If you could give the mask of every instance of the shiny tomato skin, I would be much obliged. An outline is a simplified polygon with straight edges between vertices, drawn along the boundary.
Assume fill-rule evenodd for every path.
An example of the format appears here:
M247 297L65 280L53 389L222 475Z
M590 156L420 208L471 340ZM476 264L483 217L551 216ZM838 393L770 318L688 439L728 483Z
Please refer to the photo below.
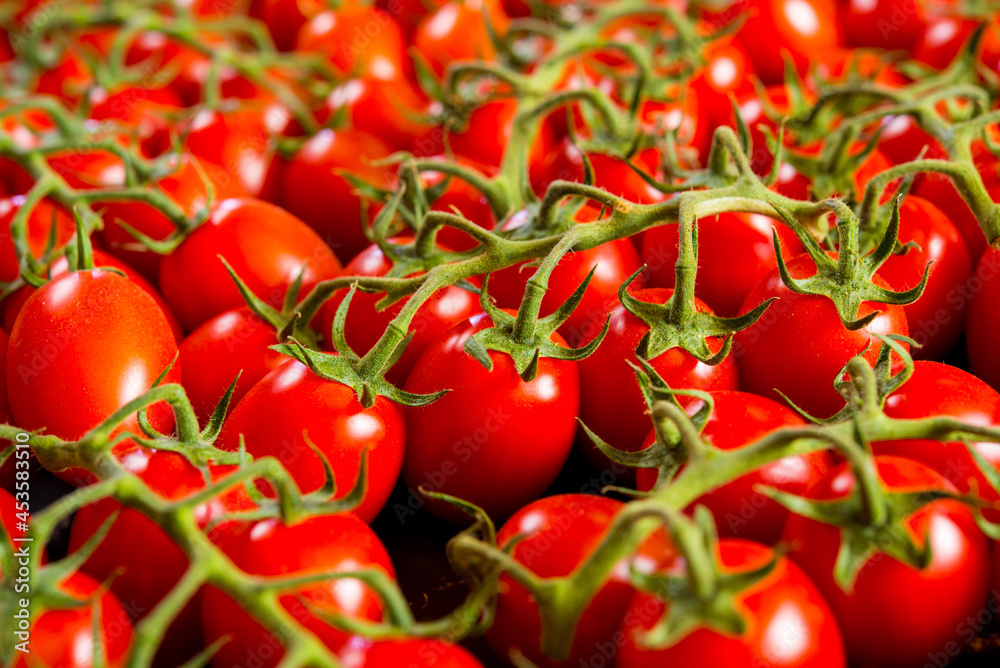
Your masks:
M369 203L365 217L366 208L354 185L341 174L349 170L353 175L377 186L386 186L393 180L388 168L375 166L370 163L390 155L389 147L372 135L354 129L338 130L325 129L309 139L287 163L281 172L280 201L284 207L311 227L334 251L341 262L346 263L370 244L363 231L374 216L375 204Z
M305 295L317 282L335 277L340 271L340 264L327 245L300 220L278 207L252 198L223 200L217 204L208 220L166 257L160 267L160 284L163 295L184 327L190 331L213 316L245 304L242 297L218 256L222 255L256 296L279 308L287 290L301 273L303 277L301 295Z
M640 391L635 374L626 361L639 365L634 351L649 327L640 319L619 306L612 312L608 334L596 352L579 363L582 388L580 414L582 422L617 449L633 451L639 449L651 426L645 414L647 407ZM706 391L739 389L739 376L735 360L730 356L714 367L700 362L684 350L674 348L649 361L671 388L699 389ZM673 293L671 289L649 288L633 294L638 300L653 303L665 303ZM584 451L590 461L600 468L607 468L610 462L583 436ZM696 301L697 308L703 312L711 312L703 302ZM709 345L716 351L721 348L722 341L716 340Z
M564 255L549 278L548 287L542 302L540 315L544 317L558 309L584 281L592 268L597 267L580 303L566 322L559 328L559 332L571 345L578 346L590 341L600 332L606 318L618 305L618 289L641 265L634 245L627 239L618 239L587 250L571 252ZM516 310L521 302L527 284L537 267L527 267L522 264L506 268L492 274L488 290L499 306ZM631 284L636 288L645 287L645 276L641 275Z
M834 390L834 382L844 365L871 344L864 356L871 364L875 363L880 343L871 333L908 334L905 312L900 306L863 302L857 316L862 317L875 310L882 312L866 327L852 332L843 327L832 300L824 296L795 294L781 280L776 269L763 277L746 298L741 311L746 312L772 297L778 298L753 326L736 334L731 355L738 361L742 390L780 400L776 388L802 409L818 417L830 417L844 406L843 398ZM804 254L785 261L792 279L803 279L816 273L815 264L810 256ZM876 276L875 285L888 286Z
M500 167L504 152L512 137L514 119L517 109L516 99L504 98L487 102L472 110L461 127L450 128L447 134L447 145L460 158L492 168ZM443 142L440 148L436 147L436 153L445 148Z
M70 552L78 551L114 512L120 513L101 542L79 570L98 580L109 582L111 591L124 603L131 620L142 619L166 596L188 567L188 559L179 546L153 521L139 511L123 507L112 499L106 498L81 508L74 517L70 535ZM163 451L143 452L125 458L125 466L151 489L165 499L178 500L204 489L204 474L180 455ZM156 666L178 665L193 657L200 650L199 592L184 608L168 629L163 643L157 653ZM255 506L240 486L199 506L194 512L201 527L227 513L253 510ZM210 473L217 481L234 468L211 466Z
M526 383L516 373L511 357L491 350L492 371L488 371L464 350L464 344L473 333L493 325L491 319L480 313L450 329L425 349L408 376L405 388L408 392L427 393L448 389L452 391L427 406L406 408L407 450L402 479L413 490L420 486L462 498L481 506L492 518L505 518L522 505L540 496L556 477L568 457L574 438L580 398L580 378L575 362L541 357L535 379ZM427 503L428 511L450 521L463 522L468 516L447 504ZM556 333L551 339L561 345L566 345ZM521 467L517 462L531 461L531 467Z
M413 332L413 337L398 360L387 373L387 379L399 386L403 384L417 360L425 349L451 327L481 312L478 295L457 286L448 286L437 291L418 310L411 321L409 331ZM376 305L385 293L365 293L357 290L352 299L345 324L346 343L359 355L367 353L381 337L394 317L399 313L408 299L401 300L381 311L376 310ZM371 245L354 258L344 269L343 276L383 276L391 269L391 264L377 245ZM333 351L331 329L336 311L347 294L347 290L340 290L325 303L319 315L319 321L325 349Z
M427 156L426 143L434 141L427 136L433 132L433 127L417 119L426 103L420 92L405 79L388 81L369 77L357 77L343 82L328 95L323 109L320 113L320 120L324 122L331 116L344 112L349 127L365 132L377 138L394 150L409 150L419 156Z
M47 247L51 228L56 225L56 249L71 240L75 232L75 226L72 216L61 206L48 199L43 199L32 211L28 217L26 228L28 245L32 255L37 259L43 254ZM0 199L0 281L6 282L13 281L19 277L20 273L13 237L10 226L24 202L23 195Z
M844 593L833 580L833 568L842 537L838 528L796 515L790 516L783 537L792 548L789 555L811 578L830 605L844 635L847 654L852 664L902 668L921 664L952 641L959 641L964 619L980 610L990 583L989 545L979 530L968 507L954 500L934 501L904 520L904 526L919 544L930 538L932 559L926 570L916 570L886 555L870 559L862 566L852 592ZM921 464L902 457L875 457L879 477L889 490L910 491L933 489L955 490L941 475ZM806 495L823 501L842 498L855 487L854 476L844 464L822 477Z
M250 5L249 12L251 17L259 20L267 27L277 48L282 51L290 51L295 48L299 34L303 26L313 17L328 6L320 0L253 0Z
M184 376L184 387L200 421L205 422L236 376L242 371L230 402L230 408L235 407L245 394L263 377L286 361L286 357L268 347L278 343L277 334L272 326L258 317L246 306L221 313L205 322L183 340L180 345L180 361L183 366L192 370Z
M321 459L308 445L305 434L330 463L336 484L336 498L343 497L351 491L357 479L363 450L368 452L367 488L364 498L354 512L367 522L373 520L388 498L396 482L404 456L405 430L402 412L399 407L383 397L378 397L371 408L363 409L353 389L334 381L322 379L297 360L289 360L258 381L232 411L220 434L219 447L234 451L239 448L241 433L244 437L247 452L255 457L276 456L292 476L303 493L315 491L323 486L325 475Z
M996 307L1000 300L1000 249L990 247L982 255L967 288L961 294L969 300L966 330L966 346L968 351L970 367L973 373L996 389L1000 387L1000 358L996 353L996 333L1000 324L1000 312Z
M914 288L919 284L927 264L931 262L928 281L920 298L914 302L903 306L911 337L924 347L913 349L912 356L917 359L941 360L956 343L964 330L967 301L960 296L960 288L968 282L972 269L968 251L962 236L944 213L930 202L911 195L904 200L900 208L900 222L899 243L915 242L920 248L912 248L904 255L891 255L876 273L895 290L902 291Z
M678 557L665 533L661 531L648 538L633 556L616 565L582 614L567 661L555 661L545 656L540 649L540 623L537 603L525 588L508 575L501 576L495 621L485 636L495 652L506 660L511 650L517 649L540 668L586 665L592 657L599 654L602 646L611 644L626 608L635 591L629 580L630 567L646 573L671 566ZM516 535L524 537L512 550L512 557L540 577L566 577L593 552L607 533L615 517L625 506L619 501L605 497L583 494L564 494L541 498L523 507L500 528L497 537L499 546L509 545Z
M784 82L784 63L782 53L787 52L800 74L805 74L810 60L823 51L841 45L842 38L836 19L836 0L738 0L726 13L733 19L736 15L734 10L745 14L747 18L736 38L744 48L757 74L766 85Z
M622 668L651 668L663 666L711 665L732 668L846 668L842 638L836 621L821 594L802 570L783 555L769 574L737 596L738 609L747 621L747 630L743 635L734 637L704 626L696 628L672 646L659 650L645 649L639 642L640 633L649 630L664 612L664 602L644 592L636 594L628 606L622 628L624 639L619 649L617 667ZM737 573L761 567L773 558L773 550L762 545L741 539L721 539L718 545L718 558L725 572Z
M710 306L718 315L730 317L738 314L745 298L762 277L777 266L772 239L772 229L777 231L785 256L800 254L804 250L794 233L784 225L767 216L744 213L725 213L714 217L699 219L698 224L698 271L695 290L697 296ZM645 231L642 247L642 259L650 271L650 286L673 288L675 280L675 265L678 255L678 230L676 224L668 224Z
M59 584L60 591L83 605L45 610L34 619L31 631L31 653L19 652L11 668L33 668L37 666L51 666L55 668L93 668L100 665L109 668L121 668L126 665L133 635L131 620L122 605L114 595L104 589L101 583L79 572L75 572ZM103 662L94 662L94 643L95 627L98 631L104 651Z
M397 80L404 76L403 66L408 60L405 53L406 41L399 25L390 13L360 2L345 2L335 11L329 10L318 13L311 17L300 30L296 47L297 51L316 52L325 56L339 73L369 77L389 81Z
M455 0L444 4L423 18L417 27L412 44L426 60L435 74L442 76L447 66L454 61L480 60L491 61L496 60L496 51L483 14L484 5L492 28L499 37L506 33L508 20L498 2L494 0Z
M690 507L703 504L713 513L720 536L745 539L769 545L777 544L789 511L757 490L757 486L769 486L794 494L802 494L809 485L824 474L830 466L831 458L827 452L820 451L804 455L787 457L756 469L698 498ZM701 433L703 439L716 448L726 451L740 449L781 428L802 426L806 424L796 412L774 400L745 392L733 391L716 391L711 393L714 403L714 409ZM637 474L637 489L645 491L656 485L656 469L638 469ZM692 414L703 405L700 399L686 406L686 410ZM655 432L651 432L643 446L650 446L655 441Z
M950 178L944 175L935 173L927 173L922 175L914 183L912 194L927 200L947 214L965 240L972 262L976 263L990 245L974 214L958 192ZM994 202L1000 201L1000 177L996 176L998 166L997 161L975 155L975 144L973 147L976 164L987 190Z
M606 154L587 153L593 170L595 185L629 201L646 204L662 200L663 195L650 186L623 160ZM582 151L568 139L552 142L552 148L545 151L528 167L533 189L541 198L552 181L557 180L584 181L585 167ZM647 150L639 153L632 161L650 174L655 174L656 153Z
M380 570L394 580L395 573L385 548L372 530L351 512L311 517L290 526L273 518L232 527L217 536L217 544L242 571L267 579L319 573L350 572L365 569ZM365 621L380 621L383 615L382 601L373 590L355 579L325 580L282 595L279 600L289 613L335 653L343 652L358 641L358 637L345 630L328 625L312 612L313 607L321 612L334 613ZM261 668L275 668L283 656L280 637L268 631L237 603L215 587L205 587L202 604L202 627L206 643L211 643L227 635L231 638L213 658L212 665L221 668L244 665L248 661Z
M342 653L344 668L483 668L482 664L467 650L461 646L447 641L431 638L415 638L411 639L390 639L371 642L371 646L365 650L357 650L353 647L344 650Z
M7 359L7 387L15 422L24 429L41 429L67 440L76 440L128 402L146 392L177 355L177 344L162 311L148 294L131 281L115 273L99 270L87 270L57 277L37 290L26 302L11 334ZM166 403L157 403L148 408L150 423L162 432L171 433L174 425L173 413ZM92 476L74 469L61 472L59 476L78 485ZM142 434L133 415L112 432L112 436L127 431ZM163 382L180 383L180 366L175 363ZM121 454L135 447L134 442L126 440L116 446L116 453Z
M913 51L913 58L939 70L945 69L959 53L978 23L974 19L944 14L932 14L927 17L926 27L915 45Z
M923 3L915 2L904 5L890 0L838 0L838 17L847 46L853 47L886 49L892 51L912 51L928 26Z
M930 361L917 361L911 379L886 399L883 410L890 417L900 419L918 419L935 416L953 417L966 423L981 426L995 426L1000 424L1000 394L980 379L961 369L942 363ZM930 440L898 440L872 443L872 449L876 454L903 457L917 461L933 469L946 478L958 491L967 492L975 485L979 496L994 503L1000 496L989 484L963 442L942 443ZM976 441L972 446L995 468L1000 468L1000 444ZM987 517L996 514L996 510L986 509Z

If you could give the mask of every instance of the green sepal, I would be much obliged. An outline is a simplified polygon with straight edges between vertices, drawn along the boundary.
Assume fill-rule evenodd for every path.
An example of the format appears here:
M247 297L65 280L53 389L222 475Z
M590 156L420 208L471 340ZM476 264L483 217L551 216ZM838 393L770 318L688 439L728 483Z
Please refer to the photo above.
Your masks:
M492 371L492 363L488 351L502 352L510 356L520 377L528 383L536 377L539 359L544 358L574 361L582 360L594 352L603 340L609 328L610 316L606 320L601 332L589 343L578 348L562 347L550 339L579 303L594 273L593 268L585 280L563 304L552 314L536 320L533 333L523 337L514 334L517 318L496 307L488 293L489 273L484 278L479 301L492 322L492 326L474 333L465 343L465 350L486 368Z
M884 335L877 333L871 334L882 342L876 362L872 369L874 385L874 394L878 399L878 409L883 406L887 398L905 384L912 375L915 369L912 357L901 344L905 343L915 347L920 347L918 343L906 336L895 334ZM851 376L850 370L872 345L870 341L866 348L845 365L838 373L834 382L835 389L845 400L845 406L833 416L825 419L812 416L793 404L792 407L809 421L819 424L834 424L845 420L857 414L866 408L875 408L865 406L865 399L857 384L864 381ZM904 364L899 371L894 373L893 355ZM846 381L843 376L849 377Z
M676 292L663 304L658 304L640 301L627 292L627 288L647 267L643 266L631 275L619 288L619 299L625 309L647 324L649 329L640 340L635 354L644 359L654 359L670 349L681 348L703 363L714 366L722 362L731 350L733 334L753 325L763 314L774 298L769 299L745 314L729 318L721 317L708 313L695 311L679 321L674 315L673 301L684 298ZM717 352L712 352L708 342L709 338L723 338L723 344Z
M161 433L157 430L149 423L147 415L148 407L144 407L137 412L137 420L140 428L144 435L152 439L163 438L167 438L167 435ZM176 353L167 366L153 382L150 389L154 388L159 386L177 362L179 359L179 352Z
M877 310L861 318L857 317L861 304L867 301L896 305L913 303L922 294L929 275L929 263L919 284L911 290L896 292L874 285L872 277L891 254L897 243L899 224L899 206L897 200L886 232L874 252L859 258L857 236L859 220L842 202L831 200L824 204L837 216L840 244L838 260L831 258L817 241L807 234L799 233L800 227L788 213L779 207L777 211L794 229L817 268L816 274L807 278L794 279L790 276L781 248L777 232L772 232L779 274L789 290L799 294L825 296L832 301L845 328L854 331L865 327L880 314Z

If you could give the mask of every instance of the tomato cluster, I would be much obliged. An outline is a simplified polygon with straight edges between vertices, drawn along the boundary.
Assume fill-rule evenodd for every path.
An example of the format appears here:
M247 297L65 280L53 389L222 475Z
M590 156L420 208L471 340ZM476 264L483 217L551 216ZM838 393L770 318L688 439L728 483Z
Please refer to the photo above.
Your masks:
M908 668L995 664L1000 596L1000 359L993 351L1000 314L1000 13L975 0L686 0L566 2L562 0L15 0L0 12L0 512L0 667L536 666L540 667L693 665ZM417 556L429 542L441 558L429 569Z

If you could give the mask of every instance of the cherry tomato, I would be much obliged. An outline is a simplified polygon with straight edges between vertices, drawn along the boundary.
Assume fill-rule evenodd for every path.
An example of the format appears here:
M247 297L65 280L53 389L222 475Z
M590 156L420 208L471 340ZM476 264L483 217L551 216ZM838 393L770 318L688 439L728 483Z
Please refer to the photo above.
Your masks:
M720 536L747 539L773 546L779 539L789 511L757 490L756 486L765 485L794 494L802 494L808 485L823 475L830 466L830 457L825 451L790 457L770 463L732 481L700 497L690 506L703 505L712 511ZM700 436L707 442L720 450L733 450L741 448L780 428L800 426L806 424L794 411L770 399L740 391L716 391L711 393L715 406ZM656 481L656 469L640 469L637 473L637 488L644 491L652 489ZM701 400L696 400L685 408L691 415L702 406ZM656 433L651 431L643 446L652 446Z
M98 582L81 573L73 573L58 586L62 592L81 605L45 610L35 618L31 630L30 653L19 652L11 668L32 668L39 665L63 668L90 668L98 666L121 668L126 665L133 634L131 621L118 599ZM99 634L100 644L104 654L95 656L95 634Z
M995 306L1000 298L1000 249L990 247L984 252L978 263L975 271L968 284L962 292L962 296L969 300L966 334L966 341L971 371L995 388L1000 388L1000 360L995 353L995 334L1000 324L1000 314Z
M803 252L802 246L793 232L784 225L764 215L744 213L725 213L714 217L700 219L698 223L699 257L695 292L717 313L724 316L737 316L744 300L759 280L769 271L777 267L772 239L772 230L777 230L784 254L793 255ZM669 224L647 230L643 238L642 257L650 273L650 282L652 286L673 288L675 279L675 265L678 255L678 238L677 225Z
M300 30L296 47L296 51L317 52L326 56L337 71L341 73L389 81L400 79L404 74L402 68L407 59L405 55L405 39L401 29L391 14L380 9L357 2L346 2L335 11L329 10L315 14Z
M781 667L846 668L842 638L838 626L821 594L799 567L785 557L779 557L770 573L736 596L737 608L747 622L746 632L736 637L705 626L696 627L676 643L664 649L652 650L641 645L641 634L651 629L661 617L667 603L645 592L635 595L625 612L622 630L624 641L619 650L617 666L621 668L650 668L668 665L715 665L736 668L776 668ZM735 539L722 539L718 545L718 559L725 573L738 573L762 567L775 556L771 549L753 542Z
M182 103L172 88L166 87L134 86L126 86L111 92L101 87L91 88L88 92L88 99L90 106L90 118L99 121L120 122L130 129L133 140L139 140L146 156L156 156L170 148L170 133L169 114L175 114L181 109Z
M29 214L26 224L26 236L30 252L37 260L46 249L54 225L56 248L60 248L72 238L75 232L75 225L73 219L65 209L48 199L43 199ZM8 282L16 280L21 275L11 227L14 218L24 204L24 196L17 196L0 199L0 281Z
M869 558L862 566L850 594L840 589L833 578L834 565L842 539L839 528L797 515L790 516L783 536L791 547L790 557L808 574L829 603L840 626L851 664L884 667L921 665L930 656L961 637L963 620L979 611L990 583L989 543L976 526L970 509L956 500L933 501L904 520L904 528L920 546L928 539L931 547L931 564L919 571L885 554ZM941 475L919 463L899 457L875 457L878 474L887 489L900 492L933 489L955 490ZM854 475L842 464L817 482L806 495L817 500L842 499L854 490Z
M839 0L838 15L840 21L841 31L848 46L905 51L911 51L927 29L927 19L923 4L918 2L901 3L890 0Z
M798 294L791 291L783 283L776 269L763 277L747 297L741 310L746 312L772 297L778 297L753 326L736 334L732 354L738 363L742 390L778 399L777 389L801 408L818 417L829 417L843 408L844 400L833 388L838 374L851 358L862 353L871 364L875 363L880 343L872 334L908 334L906 315L901 306L862 302L857 317L863 317L876 310L880 314L865 327L851 332L843 326L831 299L824 296ZM786 261L792 279L803 279L816 273L815 264L810 256L803 254ZM873 283L887 288L886 283L876 276Z
M588 665L606 644L614 648L613 641L628 603L635 591L627 573L633 568L646 573L668 567L678 558L665 533L661 530L646 540L634 555L616 565L583 612L576 629L568 660L560 662L548 658L540 650L540 621L537 601L525 588L508 575L501 576L495 620L486 637L499 656L507 658L511 650L518 650L535 665L541 668ZM607 533L616 515L625 507L623 503L604 497L582 494L565 494L542 498L523 507L502 526L496 537L501 548L520 538L513 548L512 557L540 577L568 576L595 550Z
M421 108L426 104L419 92L405 79L389 81L373 78L353 78L342 83L328 95L320 120L326 122L325 116L335 116L346 111L346 119L350 127L376 137L395 150L410 150L417 155L427 155L424 143L432 140L428 136L432 131L432 127L417 120Z
M123 507L112 499L106 498L80 509L74 518L70 534L70 552L76 552L114 512L120 513L101 542L80 570L100 581L109 581L111 591L124 603L131 620L142 619L164 598L183 575L188 566L187 556L154 521L138 511ZM151 489L165 499L178 500L204 489L204 474L180 455L163 451L140 451L126 458L125 466ZM157 654L157 665L179 665L199 652L201 631L199 614L200 594L196 594L170 626ZM201 505L194 511L201 527L229 512L248 511L255 507L240 486ZM210 467L213 478L220 479L233 467Z
M177 345L166 318L151 297L133 282L117 274L97 269L61 275L42 286L26 301L11 333L7 361L7 388L15 422L24 429L41 429L67 440L77 440L119 408L147 391L177 355ZM168 405L160 403L148 407L149 422L161 432L170 433L174 427L173 414ZM70 469L59 473L66 481L80 484L91 476L81 471ZM131 416L112 432L113 436L125 431L140 434L136 416ZM163 382L180 382L180 366L175 363ZM120 455L136 446L128 439L115 446Z
M345 668L395 668L402 666L409 668L483 668L481 663L467 650L461 646L442 640L427 638L414 639L383 640L373 642L370 647L362 652L353 647L345 649L342 653ZM356 650L359 657L352 656ZM354 663L356 658L361 663Z
M184 135L184 149L199 159L201 181L211 185L216 201L231 197L258 196L264 187L273 151L269 145L270 139L288 123L287 112L281 106L260 101L223 111L205 108L179 124L179 130Z
M413 39L414 46L438 76L442 76L447 66L452 62L474 60L492 61L497 57L490 30L500 37L506 33L508 20L500 6L495 0L455 0L442 5L423 19L418 26ZM488 16L489 28L486 22Z
M281 202L288 211L303 220L333 249L342 262L346 263L370 243L362 231L374 216L375 204L370 202L366 204L358 194L354 185L343 176L346 171L376 186L387 186L392 180L390 169L370 164L389 155L390 149L376 137L357 130L331 130L327 129L310 138L284 167L281 177Z
M530 383L520 379L508 354L490 351L493 368L490 372L463 349L471 334L492 326L491 318L481 313L453 327L426 348L410 372L404 389L421 394L451 389L445 396L424 407L406 408L407 450L402 477L411 490L421 486L479 504L493 519L507 517L519 507L540 496L555 479L569 455L575 433L580 399L580 378L575 362L541 357L536 376ZM430 503L426 507L434 514L458 523L468 517L450 505ZM566 345L557 333L551 339L559 345ZM530 468L518 465L530 460Z
M438 291L420 307L410 324L413 337L398 360L388 372L387 378L395 384L402 385L419 357L428 346L452 327L481 311L478 296L458 286L448 286ZM370 350L383 334L391 321L401 310L407 299L402 300L379 312L375 306L385 293L366 293L358 291L354 294L348 311L345 332L348 344L358 355L363 355ZM377 245L371 245L351 261L343 271L343 276L384 276L392 266ZM319 318L325 349L333 351L330 331L336 311L348 292L342 289L323 305Z
M665 197L645 181L623 160L605 154L589 153L588 157L593 168L594 184L630 201L644 204L660 201ZM565 180L583 182L585 173L583 154L569 139L564 139L530 166L530 174L532 185L536 193L542 196L552 181ZM656 174L656 152L647 150L641 153L632 160L649 174Z
M395 484L403 461L405 438L403 416L399 407L383 397L378 397L371 408L362 408L353 389L334 381L322 379L298 361L290 360L265 376L251 388L232 412L220 435L219 447L234 451L239 448L241 433L244 438L247 452L255 457L276 456L292 476L303 493L315 491L323 486L325 474L321 459L310 447L306 439L315 445L327 460L333 471L338 499L350 492L357 479L363 451L368 455L367 486L363 502L353 511L365 521L372 521L388 498Z
M958 16L934 14L928 14L927 23L913 50L913 58L937 69L944 69L952 62L968 39L977 24L974 20Z
M376 535L364 523L351 513L312 517L290 526L273 519L237 526L220 533L217 544L241 570L266 579L321 573L351 572L366 569L380 570L393 579L395 575L388 554ZM367 585L353 578L328 579L285 593L280 598L280 602L296 620L314 634L334 653L348 652L358 639L348 631L326 624L312 611L341 615L360 620L379 621L383 614L383 605L377 594ZM213 658L213 665L226 666L254 665L263 668L275 668L283 657L282 636L268 631L239 604L214 587L205 587L202 603L202 627L206 643L212 643L226 636L230 638Z
M916 196L907 196L900 208L900 226L899 243L915 242L919 248L912 248L904 255L891 255L877 272L896 292L911 289L919 284L926 266L930 262L930 273L924 292L917 301L903 306L911 337L924 347L913 350L913 358L939 360L954 346L964 329L967 302L960 295L960 288L968 283L971 273L971 263L965 243L958 231L943 212L931 203Z
M290 51L295 48L300 31L307 22L328 6L320 0L253 0L250 5L249 13L251 17L259 20L267 27L277 48L282 51Z
M278 207L252 198L223 200L217 204L206 222L198 228L161 263L160 284L164 297L185 328L191 330L213 316L244 304L242 297L218 256L222 256L256 295L272 305L280 306L289 287L302 274L302 296L318 282L338 276L341 266L327 245L300 220Z
M608 334L595 353L580 362L581 388L580 420L606 441L618 449L633 451L638 450L649 431L650 423L644 413L647 409L634 372L627 361L637 364L635 350L649 326L619 305L611 314ZM674 348L649 361L671 388L688 388L708 391L738 389L738 374L735 361L731 355L714 367L704 364L682 349ZM650 288L633 293L638 300L653 303L665 303L673 294L672 289ZM588 440L583 438L584 450L591 462L600 468L608 468L609 462ZM702 301L696 299L696 308L702 312L712 312ZM715 352L721 348L722 340L715 340L709 344Z

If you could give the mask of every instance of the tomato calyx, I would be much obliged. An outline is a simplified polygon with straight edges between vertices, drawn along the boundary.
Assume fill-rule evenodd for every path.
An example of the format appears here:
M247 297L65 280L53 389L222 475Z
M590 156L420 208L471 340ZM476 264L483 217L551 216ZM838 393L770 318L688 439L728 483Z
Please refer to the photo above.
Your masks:
M920 282L915 288L900 292L877 286L871 278L892 253L897 243L899 227L899 205L896 201L888 227L877 248L869 254L860 257L858 235L860 223L856 215L840 200L828 200L821 205L836 215L839 240L839 254L836 260L830 256L813 237L797 225L792 224L790 217L779 209L779 213L787 219L817 268L816 274L807 278L793 279L789 273L776 232L774 238L777 265L783 283L793 292L800 294L826 296L832 301L845 328L852 331L864 328L881 313L876 310L861 318L856 318L862 303L868 301L893 305L904 305L916 301L922 294L929 276L930 266L926 266Z
M406 406L422 406L432 402L444 395L447 390L426 394L416 394L405 391L391 384L382 375L398 358L412 334L402 337L387 359L380 360L370 353L363 358L352 350L344 335L347 312L358 287L354 282L335 313L331 335L336 354L326 354L307 347L293 337L288 337L287 342L270 347L304 364L319 377L351 387L355 392L363 408L371 408L378 396L384 396L399 404Z
M538 317L549 278L559 261L575 242L574 234L567 234L544 259L526 285L525 294L517 313L513 316L494 305L488 294L489 274L485 277L480 297L481 305L494 324L475 333L463 344L466 351L488 370L492 370L493 363L489 355L490 350L506 353L513 359L518 375L526 382L533 381L537 373L539 359L543 357L562 360L578 361L592 354L603 340L609 328L610 316L606 317L603 329L592 341L579 348L562 347L551 338L563 323L569 318L582 299L596 268L592 268L587 277L561 306L551 314L542 318Z

